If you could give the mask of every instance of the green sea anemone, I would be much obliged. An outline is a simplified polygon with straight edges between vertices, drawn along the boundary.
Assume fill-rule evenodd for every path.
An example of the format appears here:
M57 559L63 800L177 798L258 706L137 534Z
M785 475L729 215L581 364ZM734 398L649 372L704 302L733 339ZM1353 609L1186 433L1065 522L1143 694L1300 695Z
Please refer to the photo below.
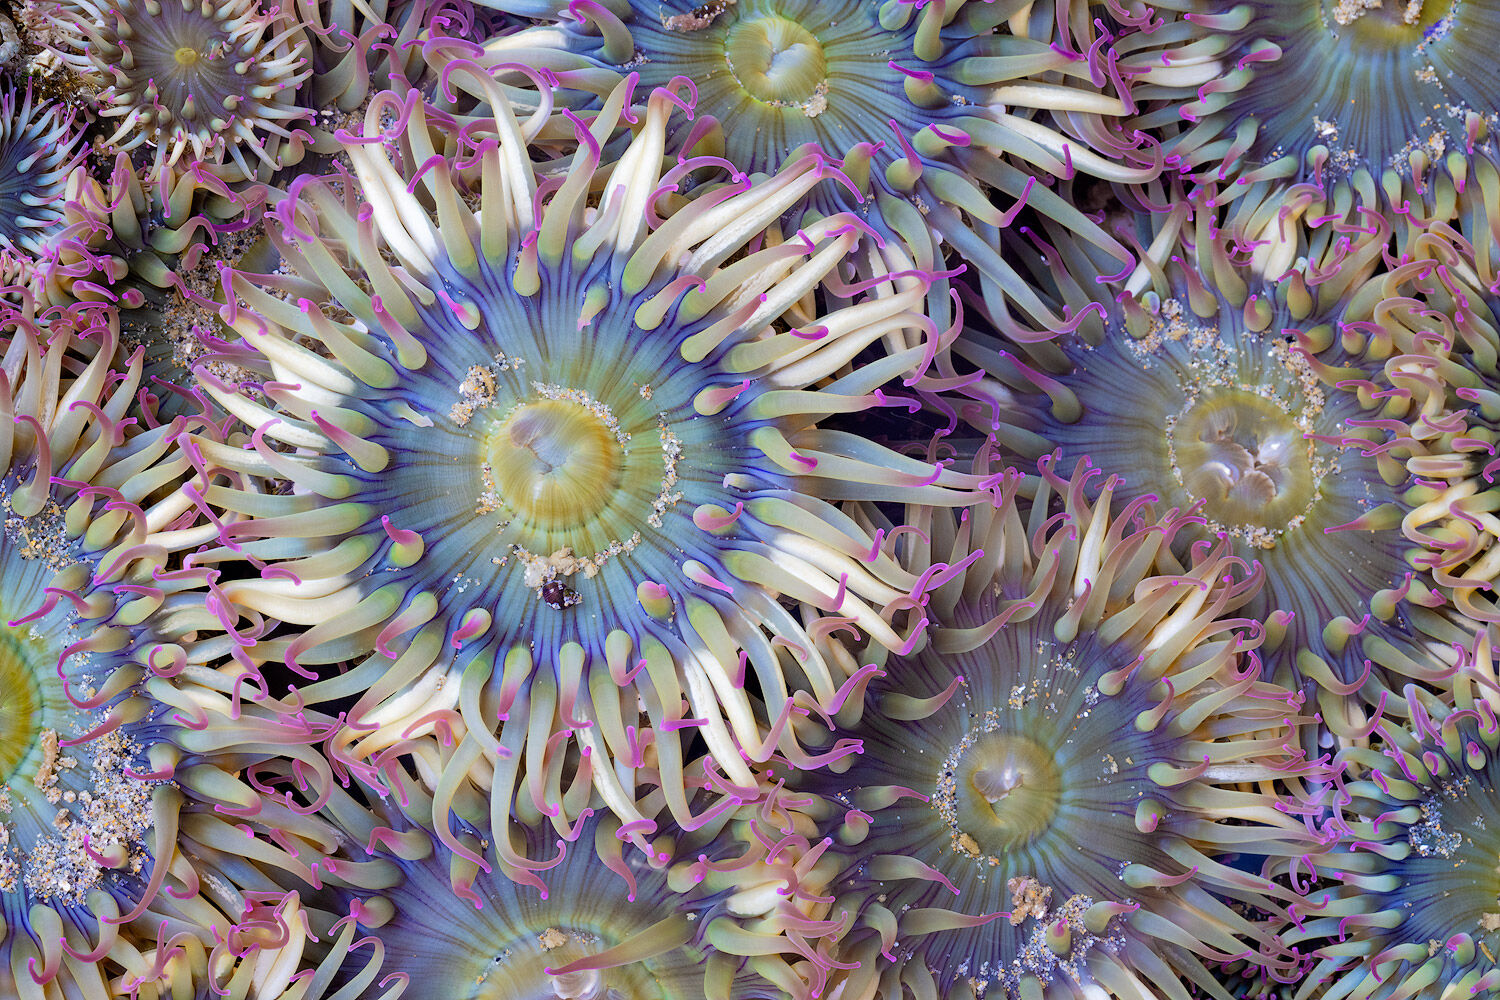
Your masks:
M1054 180L1081 173L1132 184L1155 178L1163 165L1159 149L1117 123L1136 109L1126 79L1112 70L1107 36L1084 4L1034 9L1019 4L966 2L920 3L873 0L743 0L695 5L688 0L563 3L558 0L494 0L499 9L538 19L539 24L489 41L481 54L456 45L458 55L501 69L512 65L541 66L596 94L591 107L628 75L638 76L644 89L665 86L676 76L692 81L691 104L704 121L689 137L696 153L721 155L747 174L774 173L799 150L815 148L838 164L848 182L811 190L783 224L789 235L807 218L857 210L890 245L906 244L915 258L940 270L951 247L996 290L1030 307L1037 302L994 245L997 234L1026 206L1092 239L1128 268L1129 254L1089 218L1050 189ZM911 266L869 250L856 264L863 277L879 277ZM947 291L930 304L941 326Z
M297 129L312 113L295 98L311 71L304 29L288 12L276 7L263 9L253 0L231 0L218 4L195 4L188 0L122 0L106 6L90 0L62 0L44 9L62 63L99 90L100 117L115 124L106 142L118 150L150 149L153 177L196 166L233 180L247 180L301 159L305 137Z
M772 986L740 971L737 957L708 948L703 938L723 906L711 897L678 894L668 886L665 871L647 866L641 855L623 857L617 822L594 819L580 826L575 843L555 847L557 862L540 875L543 888L515 884L500 874L484 874L416 829L385 834L379 857L397 872L388 885L358 898L351 910L361 930L383 953L377 981L390 987L389 996L413 998L434 995L462 1000L508 997L554 997L575 1000L609 997L624 1000L692 1000L775 996ZM530 852L543 850L547 837L534 830Z
M453 852L418 821L433 814L431 794L414 772L401 765L388 771L389 798L370 800L360 788L346 789L312 744L333 720L308 710L274 716L258 705L230 715L227 700L190 696L224 741L255 758L245 777L261 797L250 809L257 832L286 818L287 832L253 844L257 868L269 869L288 887L281 892L246 892L247 918L235 927L236 943L219 954L238 957L240 970L274 965L290 974L296 1000L348 1000L377 994L387 1000L431 995L482 1000L516 997L560 997L566 1000L777 997L779 984L796 979L776 947L795 953L786 933L789 920L765 900L797 882L797 863L810 861L777 832L776 793L717 816L691 832L667 825L653 840L653 856L625 850L629 835L613 817L586 814L561 838L547 825L512 825L509 848L517 856L543 858L514 882L493 869L502 866L486 830L455 819L448 839L464 848ZM289 736L301 726L309 735L271 754L266 735ZM233 860L222 848L209 847L203 856L220 865ZM292 853L269 864L271 845Z
M1326 887L1314 892L1295 939L1310 950L1315 961L1293 993L1294 999L1368 997L1380 1000L1442 1000L1500 994L1500 915L1496 914L1500 888L1494 859L1500 848L1500 832L1489 829L1500 803L1496 791L1500 726L1496 721L1492 649L1483 635L1471 644L1469 661L1480 677L1461 676L1452 702L1429 715L1423 702L1409 704L1410 728L1381 722L1370 746L1344 749L1335 762L1337 777L1313 807L1322 806L1328 846L1308 860L1325 874Z
M158 933L190 933L208 942L234 919L197 893L201 883L177 836L183 797L167 765L175 753L198 765L199 757L171 742L177 730L141 685L160 647L147 643L167 629L159 614L172 600L181 553L217 536L190 499L209 485L175 441L191 420L147 428L129 414L141 381L142 351L121 352L114 310L94 303L39 310L29 294L0 313L0 453L0 682L7 692L0 722L0 879L0 991L9 996L50 1000L106 996L106 980L122 971L149 968L151 944Z
M1069 479L1048 458L1040 464L1029 512L1015 499L1023 478L1008 473L1004 501L962 512L916 512L892 548L910 568L932 566L942 582L929 595L930 630L922 649L887 659L862 720L849 730L861 751L819 772L791 771L790 785L819 797L805 808L834 839L827 851L841 862L825 885L832 917L854 917L831 963L829 995L1035 998L1228 996L1210 970L1235 960L1292 973L1298 961L1279 941L1299 895L1268 880L1237 856L1296 857L1316 844L1300 820L1277 810L1279 788L1312 768L1297 747L1308 722L1299 695L1259 677L1260 627L1242 614L1260 586L1262 573L1232 554L1227 542L1193 545L1193 558L1179 569L1169 550L1193 519L1175 508L1159 514L1144 497L1126 503L1115 493L1121 482L1081 463Z
M0 97L0 284L28 283L37 260L52 252L63 228L62 200L68 175L79 156L80 131L75 127L74 116L56 102L36 101L29 87L22 96L8 86Z
M1115 494L1124 499L1152 496L1203 521L1179 535L1178 555L1193 541L1225 537L1240 557L1263 565L1266 585L1246 612L1268 624L1268 664L1296 684L1316 682L1318 709L1333 730L1352 735L1365 724L1365 713L1414 679L1441 691L1455 664L1445 648L1460 635L1434 577L1455 559L1438 533L1417 526L1463 517L1435 493L1429 476L1448 447L1430 418L1446 410L1447 381L1457 370L1445 355L1456 322L1481 352L1494 331L1449 293L1430 266L1390 266L1385 255L1391 228L1378 214L1366 212L1362 228L1334 220L1284 245L1322 248L1320 255L1272 281L1257 276L1256 256L1269 248L1243 246L1212 226L1217 217L1203 207L1190 228L1187 204L1144 221L1131 239L1144 246L1185 240L1192 250L1156 260L1149 251L1126 293L1111 301L1089 277L1099 270L1087 250L1057 231L1014 242L1013 256L1063 312L1081 318L1075 333L1033 335L1008 319L1009 337L974 328L955 341L952 351L986 376L960 391L979 403L963 405L970 421L1028 457L1059 451L1064 462L1088 459L1123 480Z
M1173 0L1152 6L1159 19L1149 31L1127 33L1114 44L1120 73L1130 79L1141 111L1130 125L1159 138L1169 161L1234 209L1228 224L1237 230L1257 215L1276 214L1293 184L1312 183L1333 201L1357 200L1375 208L1371 195L1383 189L1416 197L1448 170L1462 181L1466 161L1496 161L1495 128L1500 122L1500 108L1485 69L1500 34L1500 9L1488 0L1327 0L1253 0L1227 5Z
M255 561L262 573L220 585L231 607L285 624L252 652L305 675L296 696L309 704L348 698L348 728L332 749L371 781L391 754L415 753L436 791L438 836L451 808L471 817L490 798L492 830L506 864L509 824L545 816L564 831L598 793L642 849L661 802L684 828L703 821L690 799L755 785L746 759L798 751L811 716L855 711L865 673L819 657L781 598L845 616L881 644L900 649L920 630L920 579L875 551L874 541L833 505L847 499L963 504L987 495L984 479L899 455L852 433L820 429L821 416L907 403L878 388L938 348L931 338L894 357L853 365L861 350L898 329L924 330L921 290L864 299L803 320L788 311L869 237L858 219L840 214L809 224L788 244L758 245L765 224L828 178L827 160L808 154L769 180L697 202L660 224L650 215L675 91L656 91L616 169L600 170L597 149L615 133L628 87L585 129L565 171L541 182L527 155L533 119L518 123L496 85L473 69L472 86L493 91L493 139L429 116L413 92L381 95L347 148L355 175L299 180L270 216L284 268L271 276L235 271L225 319L274 376L251 398L199 369L204 390L244 424L251 448L201 447L206 460L227 470L287 483L277 491L213 490L207 501L236 521L199 563ZM706 746L711 768L686 754Z

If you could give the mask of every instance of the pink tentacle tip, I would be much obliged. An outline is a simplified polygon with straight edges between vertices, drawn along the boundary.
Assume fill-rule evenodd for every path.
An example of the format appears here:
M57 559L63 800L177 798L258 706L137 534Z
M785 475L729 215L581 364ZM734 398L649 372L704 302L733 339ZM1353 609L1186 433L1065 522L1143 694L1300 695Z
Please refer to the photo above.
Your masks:
M901 647L896 651L898 655L903 656L910 655L918 643L925 635L925 631L930 622L925 616L915 626Z
M733 588L721 581L706 568L700 564L690 564L684 567L684 575L694 582L704 586L731 595L735 594Z

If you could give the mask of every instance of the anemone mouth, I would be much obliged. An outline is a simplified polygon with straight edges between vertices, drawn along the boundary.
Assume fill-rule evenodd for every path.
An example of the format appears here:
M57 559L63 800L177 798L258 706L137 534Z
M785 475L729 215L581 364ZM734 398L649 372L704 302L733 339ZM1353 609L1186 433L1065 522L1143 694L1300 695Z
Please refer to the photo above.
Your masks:
M439 844L422 859L397 861L402 877L358 917L386 945L382 972L428 983L429 994L451 1000L691 1000L706 995L701 918L712 919L712 908L694 893L679 894L669 886L667 872L621 856L617 825L595 821L579 825L586 833L579 847L595 842L609 861L587 850L567 849L533 886L521 886L495 872L460 881L450 853ZM524 827L521 834L535 846L542 840L535 827Z
M1000 951L988 968L1005 967L1018 958L1033 931L1040 931L1049 911L1071 901L1087 905L1130 895L1118 874L1123 864L1173 865L1156 841L1136 828L1137 805L1161 794L1147 772L1153 763L1177 757L1179 739L1159 731L1142 731L1134 722L1151 700L1138 689L1110 699L1099 694L1099 678L1129 663L1130 653L1104 644L1091 634L1063 644L1048 634L1054 619L1046 615L1002 632L988 647L953 659L928 652L903 666L903 676L915 684L961 672L967 683L953 700L917 723L899 723L869 712L859 730L865 753L842 779L814 780L814 787L881 785L919 790L928 803L896 805L882 814L881 832L868 843L870 851L912 857L941 872L958 892L965 913L1009 910L1016 931L981 945L982 930L943 941L939 950L957 962L972 945L976 968L985 955ZM930 884L907 904L924 906L941 898ZM988 605L952 625L961 627L985 620ZM850 800L859 807L862 793L854 791Z
M890 138L892 120L908 136L934 122L956 117L982 97L979 89L959 83L949 52L921 65L923 72L935 74L933 107L919 107L906 92L908 77L897 65L912 49L918 17L894 30L883 25L879 5L859 0L743 0L705 5L703 14L660 16L655 1L632 3L636 10L631 27L637 54L630 67L647 83L660 87L679 74L693 80L698 94L697 109L726 123L725 150L735 164L750 172L771 170L792 149L812 142L839 158L861 144Z
M536 593L540 603L557 610L583 605L594 612L623 579L662 579L672 571L674 554L693 549L685 512L705 502L734 506L721 482L749 446L729 422L695 413L694 390L715 377L712 365L694 366L674 356L674 343L653 339L630 323L602 317L590 328L578 329L575 318L547 307L526 311L516 302L495 308L511 331L530 330L491 344L489 364L470 363L469 337L447 316L431 314L431 362L400 392L375 397L385 430L375 438L395 459L371 484L391 508L403 510L393 523L434 539L416 572L450 566L473 584L497 594L510 580ZM433 474L448 464L460 487L434 489ZM598 345L612 344L605 359Z
M1283 338L1259 335L1192 316L1180 302L1168 299L1153 330L1138 341L1122 331L1095 350L1077 342L1070 353L1077 364L1072 390L1083 406L1070 421L1057 424L1056 440L1074 441L1104 469L1126 475L1129 494L1151 488L1182 509L1198 509L1207 519L1207 532L1228 534L1252 549L1270 550L1301 531L1309 520L1318 527L1334 526L1359 514L1358 505L1325 504L1324 480L1341 466L1347 400L1331 400L1309 361ZM1134 386L1129 405L1117 407L1102 393L1114 377ZM1144 460L1149 471L1139 478L1130 472Z
M950 828L956 850L996 866L1003 854L1035 840L1048 829L1058 813L1063 777L1051 750L1022 733L1005 726L1002 713L986 712L973 730L968 732L944 761L944 766L932 796L932 805Z
M1216 386L1190 389L1182 409L1168 418L1165 437L1168 464L1177 483L1191 503L1201 506L1213 530L1229 532L1260 548L1272 548L1281 533L1295 530L1315 507L1329 462L1318 455L1306 424L1309 413L1285 410L1268 390Z
M476 976L472 1000L663 1000L666 995L655 982L650 971L635 964L604 969L588 967L588 959L610 945L600 935L586 928L553 925L540 929L537 933L509 941Z
M467 400L489 399L475 436L483 456L483 485L476 513L500 512L505 531L515 531L518 544L532 551L552 552L565 546L581 557L590 552L595 556L618 551L664 512L669 502L661 498L675 486L680 444L658 413L638 405L643 398L625 399L625 423L610 406L583 389L532 382L529 397L503 399L514 386L477 366L470 370L461 388ZM621 484L647 483L645 492ZM635 492L641 492L639 507L633 503Z
M611 440L606 420L585 404L553 400L517 405L486 437L486 493L483 501L505 505L538 526L547 529L570 527L597 517L620 474L624 456L621 450L630 438ZM590 479L597 487L590 496Z
M748 93L763 103L778 107L797 105L811 118L821 113L820 101L826 108L828 64L823 47L815 35L796 21L784 17L763 15L737 21L724 35L725 61L736 82Z

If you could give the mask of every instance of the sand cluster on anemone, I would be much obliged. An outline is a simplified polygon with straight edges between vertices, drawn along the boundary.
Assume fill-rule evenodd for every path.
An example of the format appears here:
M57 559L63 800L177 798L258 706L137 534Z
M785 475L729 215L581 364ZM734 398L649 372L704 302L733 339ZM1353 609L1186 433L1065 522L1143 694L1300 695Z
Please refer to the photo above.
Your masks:
M0 1000L1459 1000L1500 994L1500 883L1495 839L1500 548L1500 172L1494 0L1023 2L1019 0L120 0L25 0L0 12Z

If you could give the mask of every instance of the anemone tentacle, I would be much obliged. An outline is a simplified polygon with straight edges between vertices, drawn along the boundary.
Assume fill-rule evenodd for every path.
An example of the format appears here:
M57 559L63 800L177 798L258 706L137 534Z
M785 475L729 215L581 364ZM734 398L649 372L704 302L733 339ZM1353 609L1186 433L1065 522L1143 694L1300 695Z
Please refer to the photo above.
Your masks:
M477 31L500 33L504 25L475 26L472 6L452 0L379 0L356 4L325 0L295 0L289 6L313 43L309 53L312 70L307 86L307 106L319 110L316 124L330 135L342 122L336 119L358 112L365 100L399 80L417 84L429 73L423 44L431 38L464 37ZM319 149L336 153L337 143L326 146L320 141Z
M1174 509L1159 516L1143 498L1116 507L1117 476L1106 479L1091 503L1088 483L1100 474L1083 463L1065 480L1049 458L1040 464L1029 513L1017 504L1023 478L1012 470L1000 505L914 514L895 548L913 569L972 552L974 560L931 592L927 643L914 654L888 657L860 723L850 729L862 752L820 772L790 772L790 784L817 797L804 807L834 839L826 851L838 858L825 889L832 911L858 915L837 953L841 996L966 996L971 989L1012 997L1188 997L1188 983L1210 996L1226 997L1209 967L1240 960L1292 972L1299 961L1279 941L1301 896L1229 861L1243 849L1274 858L1299 856L1316 844L1301 821L1275 809L1284 782L1319 770L1298 751L1299 729L1311 722L1296 692L1260 679L1255 653L1262 637L1256 623L1239 615L1260 584L1260 573L1220 544L1195 546L1195 558L1182 568L1169 555L1174 538L1194 520Z

